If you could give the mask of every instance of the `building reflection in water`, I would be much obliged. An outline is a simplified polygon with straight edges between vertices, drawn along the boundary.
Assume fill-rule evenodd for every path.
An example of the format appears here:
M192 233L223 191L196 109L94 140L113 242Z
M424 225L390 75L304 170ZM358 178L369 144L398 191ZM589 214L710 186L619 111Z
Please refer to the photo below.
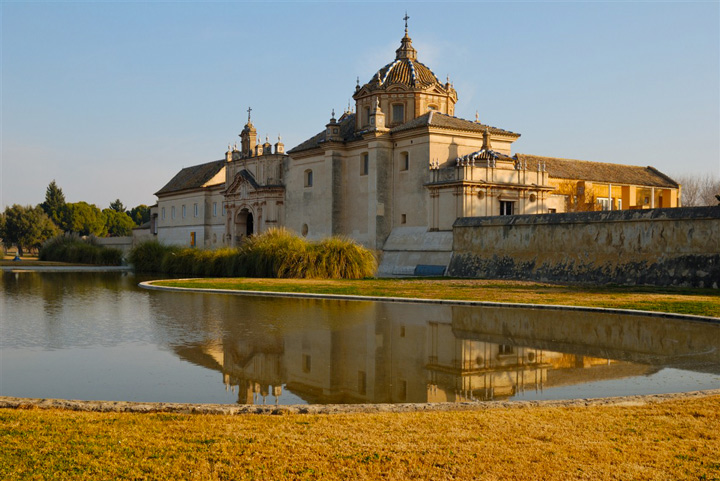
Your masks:
M165 329L189 330L194 334L179 336L186 341L172 347L181 358L221 372L226 389L237 391L239 404L275 404L287 393L309 403L375 403L460 402L509 398L527 391L647 375L668 367L718 373L720 361L716 346L720 345L720 327L709 324L639 316L542 309L492 308L422 304L315 300L156 293L153 307L161 312Z

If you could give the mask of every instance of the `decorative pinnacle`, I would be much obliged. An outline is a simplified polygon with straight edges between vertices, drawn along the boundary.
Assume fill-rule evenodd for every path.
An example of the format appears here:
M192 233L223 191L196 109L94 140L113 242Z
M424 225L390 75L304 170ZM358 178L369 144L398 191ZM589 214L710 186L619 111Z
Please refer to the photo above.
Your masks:
M407 15L407 11L406 10L405 15L403 18L405 22L405 33L407 37L408 31L408 22L407 22L410 17Z
M476 109L475 118L475 122L478 123L479 123L479 113Z

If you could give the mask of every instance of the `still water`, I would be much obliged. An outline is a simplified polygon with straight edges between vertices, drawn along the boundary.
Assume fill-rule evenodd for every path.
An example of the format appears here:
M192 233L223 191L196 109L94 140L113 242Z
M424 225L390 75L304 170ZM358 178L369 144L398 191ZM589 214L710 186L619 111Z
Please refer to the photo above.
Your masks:
M136 287L142 279L127 273L48 273L3 271L0 295L0 396L72 399L255 404L445 402L499 399L560 399L658 393L720 388L720 325L632 315L613 315L569 311L373 302L294 299L150 291Z

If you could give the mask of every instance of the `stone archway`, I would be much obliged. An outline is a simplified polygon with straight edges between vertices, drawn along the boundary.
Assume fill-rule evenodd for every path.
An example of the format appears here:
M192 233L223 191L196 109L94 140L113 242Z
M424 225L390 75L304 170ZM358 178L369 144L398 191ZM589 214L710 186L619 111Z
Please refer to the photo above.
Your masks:
M245 207L240 209L235 217L235 221L236 243L240 243L243 239L252 235L255 233L255 225L253 213L249 208Z

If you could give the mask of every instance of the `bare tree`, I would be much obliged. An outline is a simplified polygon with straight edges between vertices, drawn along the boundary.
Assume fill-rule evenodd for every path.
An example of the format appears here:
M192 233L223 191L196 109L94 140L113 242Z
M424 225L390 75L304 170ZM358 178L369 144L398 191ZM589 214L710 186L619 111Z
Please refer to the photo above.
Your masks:
M716 194L720 193L720 178L714 174L709 173L705 174L684 174L673 177L682 187L681 195L682 205L687 207L694 206L705 206L716 205Z

